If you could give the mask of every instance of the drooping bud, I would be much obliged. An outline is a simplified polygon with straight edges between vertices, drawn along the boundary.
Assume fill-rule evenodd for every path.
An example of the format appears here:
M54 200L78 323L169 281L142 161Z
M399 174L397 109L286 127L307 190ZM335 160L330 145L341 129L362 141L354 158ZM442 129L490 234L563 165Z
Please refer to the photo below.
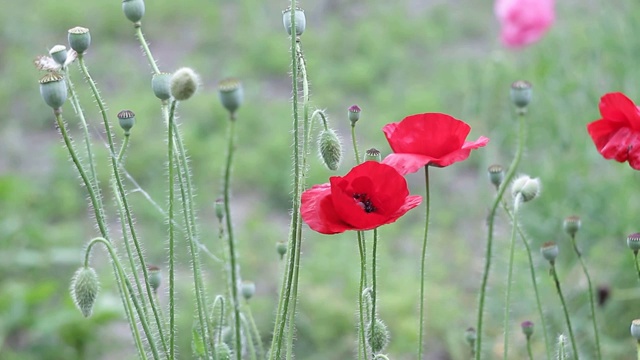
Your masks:
M231 350L227 344L223 342L216 344L215 349L216 357L214 357L218 360L231 360L232 354Z
M513 181L512 186L512 195L515 197L520 195L523 202L527 202L533 200L539 195L541 186L539 178L531 178L526 175L522 175Z
M634 320L633 320L631 325L630 332L633 337L640 342L640 319L636 319Z
M603 307L608 301L611 295L611 287L607 285L599 285L597 288L597 302L600 307Z
M545 242L542 246L540 251L541 251L542 256L548 261L553 264L559 253L559 249L556 243L554 242Z
M287 243L283 241L280 241L276 243L276 250L279 255L281 260L282 260L287 251Z
M511 101L522 113L526 112L526 108L530 102L532 97L532 84L526 81L520 80L512 83L510 93Z
M370 148L372 149L368 149L365 153L364 161L373 161L380 162L381 160L381 155L380 151L374 148Z
M361 111L360 107L356 105L352 105L352 106L348 108L348 117L353 127L354 125L355 127L355 123L359 120Z
M319 154L324 164L328 169L332 171L336 171L340 164L342 156L342 149L340 141L336 133L331 129L326 130L322 130L319 135L318 144Z
M301 8L296 8L294 15L295 17L296 36L300 36L304 31L306 27L306 18L304 12ZM288 34L291 35L292 31L291 30L291 9L290 7L283 11L283 24Z
M572 237L575 237L576 233L577 233L581 226L581 221L580 217L573 215L566 218L565 219L563 223L563 228L566 233Z
M465 341L472 347L474 347L475 342L477 338L477 333L474 327L470 327L468 328L467 328L464 335L465 337Z
M627 238L627 244L630 249L635 253L637 254L637 253L640 249L640 233L632 233L634 234L630 234Z
M134 126L135 122L135 115L132 111L128 110L121 110L117 115L119 122L120 127L124 130L124 135L129 135L130 131L130 129Z
M384 351L389 342L389 332L384 322L379 319L375 319L372 330L371 323L367 329L367 340L374 354Z
M91 42L91 38L89 29L82 27L74 27L68 31L68 41L71 48L76 51L78 55L83 54L89 47Z
M166 73L153 74L151 85L152 85L152 90L154 94L158 99L163 100L167 100L171 98L171 82L172 74Z
M145 11L145 5L143 0L123 0L122 4L122 8L125 15L132 23L137 23L141 20L144 15Z
M501 184L502 184L504 177L504 170L502 166L497 164L495 164L488 167L488 174L490 182L498 189Z
M220 198L219 198L215 200L214 205L215 213L218 220L220 223L223 220L225 211L224 203L224 199Z
M147 268L148 270L147 275L148 273L148 278L147 280L150 286L155 293L157 293L158 288L160 287L162 280L162 274L159 267L154 265L148 265Z
M241 292L245 300L248 300L252 298L255 293L256 289L255 283L250 281L243 281L241 284Z
M99 291L99 283L97 275L94 269L90 267L86 267L82 266L76 271L71 282L71 295L76 306L86 318L87 317L91 316L96 297Z
M62 75L55 73L48 73L39 80L41 95L46 104L55 110L59 109L63 105L67 98L67 92L66 83Z
M50 49L49 54L54 60L57 63L62 66L64 66L67 59L68 53L67 48L63 45L56 45Z
M234 115L236 111L242 103L244 98L244 94L241 82L237 79L233 78L228 78L220 81L219 86L219 98L223 106L231 115L232 119L236 118Z
M534 332L534 323L530 321L525 321L521 323L521 327L522 331L525 336L527 340L529 340Z
M172 96L178 101L184 101L188 99L194 95L197 90L199 86L199 78L197 74L190 68L185 67L178 70L172 75L170 83L170 87Z

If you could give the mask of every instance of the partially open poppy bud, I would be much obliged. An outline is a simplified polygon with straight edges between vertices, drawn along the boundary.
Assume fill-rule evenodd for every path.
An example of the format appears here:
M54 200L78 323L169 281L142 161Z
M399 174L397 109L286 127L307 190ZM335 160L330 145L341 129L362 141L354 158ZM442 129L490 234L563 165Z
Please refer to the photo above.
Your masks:
M532 96L532 84L526 81L521 80L514 82L511 86L510 95L512 103L519 109L523 109L527 107L531 100Z
M49 54L54 60L57 63L62 66L64 65L67 59L68 53L67 48L63 45L56 45L50 49Z
M89 47L91 42L91 38L90 34L89 29L82 27L74 27L68 31L68 40L70 47L74 50L80 55L84 53Z
M184 101L188 99L194 95L197 90L199 86L199 78L197 74L190 68L185 67L178 70L173 74L171 78L170 85L171 93L174 98L179 101Z
M477 333L474 327L470 327L466 329L465 334L465 340L469 345L473 347L477 338Z
M149 284L153 291L157 293L157 291L161 284L162 280L162 274L159 267L154 265L149 265L147 266L148 272L147 271L148 278L147 280Z
M55 73L48 73L39 80L41 95L46 104L55 110L59 109L63 105L67 98L67 92L66 83L62 75Z
M97 275L94 269L90 267L85 267L83 266L76 271L71 282L71 294L74 302L77 307L85 317L91 316L93 307L99 290L99 283Z
M496 164L489 166L488 171L489 178L491 183L496 187L496 190L502 184L504 177L504 170L502 166L497 164Z
M627 238L627 244L630 249L635 253L637 253L640 249L640 233L632 233L634 234L630 234Z
M281 260L287 252L287 243L283 241L281 241L276 243L276 250L280 257Z
M375 161L380 162L381 160L381 155L380 151L374 148L370 148L372 149L368 149L365 153L364 161Z
M373 331L370 324L367 329L367 340L374 354L384 351L389 342L389 332L386 326L383 321L379 319L375 319L373 329Z
M565 219L563 223L563 228L566 233L572 237L575 237L576 233L577 233L581 226L581 221L580 217L574 215L566 218Z
M517 195L521 195L522 202L526 202L535 199L539 195L540 189L540 180L537 178L531 178L526 175L522 175L515 180L512 184L512 194L515 198Z
M231 356L232 354L231 350L227 344L223 342L219 342L221 343L216 344L215 349L216 357L214 357L218 360L231 360Z
M152 85L152 90L154 94L158 99L163 100L167 100L171 98L171 82L172 74L166 73L153 74L151 85Z
M125 15L131 22L135 23L139 22L144 15L145 11L145 5L143 0L123 0L122 4L122 8Z
M244 98L244 94L241 82L237 79L233 78L229 78L224 80L220 81L219 86L219 98L222 104L229 113L232 114L232 118L236 111L242 103Z
M525 321L521 323L521 328L523 333L527 339L527 340L531 338L531 337L534 332L534 323L530 321Z
M336 133L331 129L326 130L322 130L319 135L318 144L319 154L324 164L329 170L336 171L340 164L342 156L342 149L340 141Z
M640 342L640 319L636 319L634 320L633 320L631 325L630 332L633 337Z
M306 18L303 10L297 7L294 14L295 18L296 36L300 36L304 31L306 27ZM289 6L283 13L283 24L288 34L291 35L292 31L291 30L291 9Z
M243 296L245 300L248 300L252 298L255 293L256 290L255 283L250 281L243 281L240 289Z
M361 111L360 107L356 105L352 105L348 110L348 117L353 127L354 125L355 127L355 123L359 120Z
M120 127L124 130L125 135L129 135L130 131L130 129L134 126L135 122L135 115L132 111L128 110L121 110L117 115L119 122Z
M224 217L225 210L224 205L224 199L220 198L215 200L214 205L216 216L219 222L223 222L222 221Z
M548 261L553 264L559 253L559 249L556 243L554 242L546 242L542 245L541 249L541 253L544 258Z

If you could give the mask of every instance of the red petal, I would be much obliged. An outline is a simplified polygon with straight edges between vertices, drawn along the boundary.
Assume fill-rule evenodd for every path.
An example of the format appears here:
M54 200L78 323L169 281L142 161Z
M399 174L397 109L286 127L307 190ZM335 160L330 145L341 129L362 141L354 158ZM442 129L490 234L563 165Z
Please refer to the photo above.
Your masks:
M602 96L599 106L600 112L604 119L624 124L632 128L637 131L640 131L640 114L635 104L627 97L623 94L618 92L616 93L609 93Z
M588 124L587 129L599 153L606 144L611 137L622 125L621 123L605 119L601 119Z
M616 161L623 162L628 160L630 150L640 146L640 133L634 132L630 129L625 127L619 129L612 134L601 149L599 149L600 153L607 159L615 159Z
M301 201L301 215L303 220L312 230L325 234L334 234L343 232L352 228L349 225L340 220L333 206L331 199L331 188L329 183L316 185L302 193Z
M415 154L397 153L392 153L387 156L381 163L391 166L397 170L401 175L405 175L410 173L414 173L430 163L435 160L434 158L427 156Z

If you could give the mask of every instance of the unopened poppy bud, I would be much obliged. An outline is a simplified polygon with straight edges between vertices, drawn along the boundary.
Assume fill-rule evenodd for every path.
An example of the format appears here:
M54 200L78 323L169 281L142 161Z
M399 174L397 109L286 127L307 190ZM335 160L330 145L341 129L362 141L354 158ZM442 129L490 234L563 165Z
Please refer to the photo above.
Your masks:
M122 8L125 15L132 23L137 23L141 20L144 15L145 11L145 5L143 0L123 0L122 4Z
M280 257L281 260L287 252L287 243L283 241L281 241L276 243L276 250Z
M605 285L601 285L597 287L597 301L599 306L602 307L606 304L609 299L611 295L611 289L609 286Z
M135 122L135 115L132 111L128 110L121 110L117 115L119 122L120 127L124 130L125 135L129 135L130 131L130 129L134 126Z
M372 330L371 323L367 329L367 340L374 354L382 352L388 344L389 340L389 332L386 326L383 321L379 319L375 319Z
M372 149L368 149L365 153L364 161L375 161L380 162L381 160L381 155L380 151L374 148L370 148Z
M577 233L581 226L581 221L580 217L574 215L566 218L565 219L563 223L563 228L566 233L572 237L575 237L576 233Z
M296 36L300 36L304 31L306 27L306 18L303 10L297 7L294 14L295 18ZM290 7L283 11L283 24L288 34L291 35L291 9Z
M511 101L517 108L522 109L526 108L530 102L532 97L532 84L526 81L520 80L512 83L510 93Z
M634 320L633 320L630 328L630 332L633 337L640 342L640 319L636 319Z
M465 336L465 340L469 345L473 347L477 338L477 333L474 327L470 327L466 329L464 336Z
M184 101L188 99L194 95L197 90L199 86L199 78L197 74L190 68L185 67L178 70L173 74L171 78L170 85L171 93L174 98L179 101Z
M90 267L85 267L83 266L76 271L71 282L71 294L76 307L80 310L84 317L88 317L91 316L96 297L99 291L99 283L97 275L94 269Z
M91 42L91 38L89 29L82 27L74 27L68 31L68 41L71 48L76 51L78 55L83 54L89 47Z
M627 238L627 244L630 249L635 253L637 253L640 249L640 233L632 233L634 234L630 234Z
M67 48L63 45L56 45L50 49L49 54L53 60L57 63L62 66L64 65L67 59L68 53Z
M496 164L489 166L488 171L489 179L492 184L496 187L496 190L502 184L504 177L504 170L502 166L497 164Z
M46 104L55 110L59 109L63 105L67 98L67 92L66 83L62 75L55 73L48 73L39 80L41 95Z
M352 105L348 110L348 117L353 127L354 125L355 127L355 123L359 120L361 111L360 107L356 105Z
M336 171L340 164L342 156L342 150L340 141L336 133L331 129L326 130L322 130L319 135L318 144L319 154L324 164L328 169L332 171Z
M162 280L162 274L159 267L154 265L149 265L147 266L148 272L147 271L148 278L147 280L149 284L153 291L157 293L157 291L161 284Z
M530 339L530 338L534 332L534 323L530 321L525 321L521 323L521 328L523 333L527 339L527 340Z
M241 82L237 79L233 78L229 78L224 80L220 81L219 86L219 98L222 104L225 108L232 116L233 118L236 111L242 103L244 98L244 94Z
M541 253L544 258L548 261L553 264L559 253L559 249L556 243L554 242L546 242L542 245L541 249Z
M522 202L526 202L535 199L539 195L540 189L540 180L537 178L531 178L526 175L522 175L515 180L512 184L512 195L515 197L520 194Z
M151 85L152 85L152 90L154 94L158 99L163 100L167 100L171 98L171 82L172 74L166 73L153 74Z
M220 222L223 220L225 211L224 205L224 199L220 198L216 200L215 199L214 205L215 213L217 218Z
M255 283L250 281L243 281L241 285L241 292L245 300L248 300L252 298L255 293L256 289Z
M214 357L218 360L231 360L231 356L232 354L231 350L227 344L223 342L221 342L215 345L215 353L216 357Z

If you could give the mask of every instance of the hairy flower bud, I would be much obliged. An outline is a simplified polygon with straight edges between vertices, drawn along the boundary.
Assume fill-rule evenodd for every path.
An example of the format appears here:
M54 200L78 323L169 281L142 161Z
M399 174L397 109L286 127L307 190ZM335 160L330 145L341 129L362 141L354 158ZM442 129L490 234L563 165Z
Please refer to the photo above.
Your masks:
M80 55L84 53L89 47L91 42L91 38L89 29L82 27L74 27L68 31L68 40L70 47L74 50Z
M129 135L130 131L130 129L134 126L135 122L135 115L132 111L128 110L121 110L117 115L119 122L120 127L124 130L125 135Z
M372 330L371 323L367 329L367 340L374 354L382 352L388 344L389 340L389 332L386 326L383 321L379 319L375 319Z
M355 127L355 123L359 120L361 111L360 107L356 105L352 105L352 106L348 108L348 117L353 127L354 125Z
M50 49L49 54L58 65L64 66L67 59L68 53L67 48L63 45L56 45Z
M125 15L132 23L137 23L141 20L144 15L145 11L145 4L143 0L123 0L122 4L122 8Z
M236 111L242 103L244 98L244 93L241 82L234 78L228 78L220 81L219 86L219 98L222 104L225 108L232 116L233 118Z
M66 83L62 75L55 73L48 73L39 80L41 95L46 104L55 110L59 109L63 105L67 98L67 92Z
M318 144L319 154L324 164L329 170L336 171L340 164L342 156L342 150L340 141L336 133L331 129L326 130L322 130L319 135Z
M527 202L534 199L539 195L540 191L540 180L537 178L531 178L526 175L522 175L513 181L512 186L512 195L515 197L520 195L523 202Z
M154 265L148 265L147 268L148 272L147 273L148 276L147 281L149 284L153 291L157 293L157 291L161 284L162 280L162 274L159 267Z
M633 337L640 342L640 319L636 319L634 320L633 320L630 328L630 332Z
M559 253L559 249L556 243L554 242L545 242L542 246L540 250L543 257L548 261L553 264Z
M241 287L240 289L243 296L245 300L248 300L252 298L255 293L256 289L255 283L250 281L244 281L241 283Z
M375 161L380 162L381 160L381 155L380 151L374 148L370 148L372 149L368 149L365 153L364 161Z
M99 283L97 275L94 269L90 267L86 267L82 266L76 271L71 282L71 294L74 302L77 307L85 317L91 316L96 297L99 291Z
M525 109L531 101L532 95L532 84L526 81L521 80L514 82L511 86L510 95L512 103L519 109Z
M488 174L490 182L498 189L501 184L502 184L504 177L504 170L502 166L497 164L495 164L488 167Z
M303 10L297 7L294 14L295 18L296 36L300 36L304 31L306 27L306 18ZM288 34L291 35L292 31L291 30L291 9L290 7L283 11L283 24Z
M566 233L572 237L574 237L580 228L581 226L581 221L580 217L574 215L566 218L565 219L563 223L563 228Z
M199 78L197 74L190 68L185 67L178 70L173 74L171 78L170 85L171 93L174 98L179 101L184 101L188 99L194 95L197 90L199 86Z

